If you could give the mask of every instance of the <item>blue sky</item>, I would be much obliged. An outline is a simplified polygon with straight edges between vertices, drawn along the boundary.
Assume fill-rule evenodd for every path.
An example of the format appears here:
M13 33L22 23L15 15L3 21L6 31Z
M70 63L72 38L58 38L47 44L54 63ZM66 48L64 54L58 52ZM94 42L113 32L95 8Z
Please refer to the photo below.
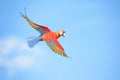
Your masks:
M54 0L22 0L16 1L17 0L8 1L10 0L0 1L0 25L1 23L0 30L0 80L120 80L120 14L120 1L118 0L58 0L60 1ZM39 35L38 32L31 28L24 19L20 16L20 12L24 12L24 8L26 8L27 14L30 19L35 22L39 24L48 26L51 30L56 31L61 29L66 31L66 38L60 37L59 41L63 46L67 54L73 58L67 59L53 53L47 46L45 42L41 42L36 45L32 50L26 44L26 38L30 35L35 36Z

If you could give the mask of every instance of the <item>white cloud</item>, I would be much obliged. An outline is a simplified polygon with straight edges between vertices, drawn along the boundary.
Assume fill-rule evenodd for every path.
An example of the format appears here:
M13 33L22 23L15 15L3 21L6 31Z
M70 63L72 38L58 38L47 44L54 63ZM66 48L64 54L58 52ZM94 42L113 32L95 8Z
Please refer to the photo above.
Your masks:
M35 59L32 57L20 56L19 56L15 57L16 58L9 60L11 59L1 59L0 61L0 65L7 66L5 67L10 67L22 69L26 69L30 67L31 65L35 63Z
M12 36L13 37L9 37L4 39L0 39L0 65L3 65L7 67L14 67L20 69L26 69L33 65L35 63L36 59L36 54L39 53L39 55L43 56L42 55L43 52L45 52L41 49L37 47L37 46L32 49L31 49L27 46L26 41L24 41ZM27 54L32 54L34 51L34 55L29 56L25 54L29 53Z
M17 38L12 36L13 37L9 37L2 39L0 39L0 53L3 55L10 54L14 51L16 50L18 52L24 51L22 52L26 51L30 51L31 49L27 46L26 41L23 41Z
M7 59L1 59L0 61L0 65L1 65L6 68L7 72L7 73L6 77L10 78L14 76L17 72L18 71L23 71L28 69L33 65L35 64L35 58L31 57L22 56L19 56L15 57L15 58L11 60Z
M26 41L24 41L12 36L13 37L9 37L2 39L0 39L0 66L3 66L8 69L8 76L13 76L15 74L16 70L25 70L30 68L37 62L38 58L39 58L43 59L42 58L45 54L45 53L40 47L36 46L32 49L31 49L27 46Z
M11 38L1 39L0 40L0 53L3 54L9 53L13 50L17 43L17 40L15 38L9 37Z
M16 57L13 61L14 66L25 69L26 67L27 69L30 65L34 64L35 60L33 57L29 57L21 56L20 57Z

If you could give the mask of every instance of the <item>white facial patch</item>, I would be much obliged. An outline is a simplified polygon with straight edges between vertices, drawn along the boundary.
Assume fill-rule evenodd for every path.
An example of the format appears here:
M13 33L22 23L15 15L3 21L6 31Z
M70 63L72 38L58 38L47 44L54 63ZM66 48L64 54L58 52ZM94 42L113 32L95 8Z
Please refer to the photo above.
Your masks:
M63 34L62 30L60 33L61 37Z

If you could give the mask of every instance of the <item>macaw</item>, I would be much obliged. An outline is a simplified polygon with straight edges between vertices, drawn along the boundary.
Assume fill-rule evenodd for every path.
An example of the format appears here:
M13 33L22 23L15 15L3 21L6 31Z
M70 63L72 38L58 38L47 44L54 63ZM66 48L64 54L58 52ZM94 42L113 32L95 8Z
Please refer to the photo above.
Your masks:
M61 36L65 36L65 31L64 30L60 30L55 32L52 31L46 26L39 25L33 22L27 17L26 12L25 14L21 13L22 17L30 24L31 27L32 25L32 29L33 28L39 32L41 34L37 37L29 37L27 42L29 47L32 48L40 41L45 41L47 45L47 47L48 45L50 49L54 52L59 54L60 55L65 56L63 57L68 57L64 50L62 46L58 41L57 39Z

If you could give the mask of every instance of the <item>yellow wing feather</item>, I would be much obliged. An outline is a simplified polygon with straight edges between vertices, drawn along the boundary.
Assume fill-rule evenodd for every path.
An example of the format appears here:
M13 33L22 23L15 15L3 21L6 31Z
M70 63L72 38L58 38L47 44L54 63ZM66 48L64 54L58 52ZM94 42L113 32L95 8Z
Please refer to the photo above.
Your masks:
M60 55L66 57L68 57L64 51L65 50L60 49L53 41L46 41L47 44L52 51L59 54Z
M25 16L22 12L21 14L22 16L34 29L39 28L39 26L35 25L35 23L30 20L27 16L25 13Z

